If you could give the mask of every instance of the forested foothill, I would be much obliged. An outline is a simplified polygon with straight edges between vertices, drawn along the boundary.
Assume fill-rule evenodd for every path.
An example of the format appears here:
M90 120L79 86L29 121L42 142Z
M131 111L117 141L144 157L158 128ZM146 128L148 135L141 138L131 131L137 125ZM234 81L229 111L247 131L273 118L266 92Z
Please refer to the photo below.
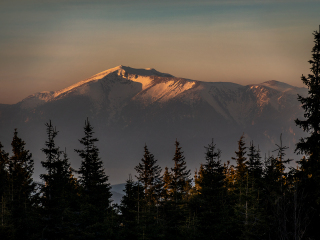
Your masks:
M259 147L252 142L246 142L244 135L240 137L234 156L234 165L228 161L224 161L222 153L213 139L205 146L203 162L193 176L188 166L180 142L176 139L172 165L162 169L154 155L144 145L144 154L135 167L136 175L127 177L124 194L120 204L111 204L111 187L104 169L108 167L103 165L96 143L98 139L94 137L94 129L89 120L85 120L83 137L79 141L83 148L73 150L82 158L80 169L73 169L68 158L67 151L56 145L55 139L59 132L50 121L46 124L47 138L43 145L43 159L41 163L46 172L40 175L43 183L36 183L33 179L33 156L25 147L25 142L19 137L18 130L14 130L12 142L12 154L6 153L0 142L0 239L115 239L167 239L218 239L224 240L245 239L319 239L320 209L320 32L314 31L315 44L312 50L311 73L307 76L302 76L302 81L308 88L308 97L297 96L305 112L304 119L295 119L295 124L309 134L296 145L296 151L300 158L296 167L289 167L290 159L286 158L286 147L279 132L279 141L268 155L260 152Z

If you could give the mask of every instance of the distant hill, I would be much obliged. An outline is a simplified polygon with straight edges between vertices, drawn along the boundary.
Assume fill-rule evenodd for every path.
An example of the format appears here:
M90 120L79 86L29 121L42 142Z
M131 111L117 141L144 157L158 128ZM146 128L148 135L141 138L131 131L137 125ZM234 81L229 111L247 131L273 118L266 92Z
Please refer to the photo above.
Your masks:
M113 200L112 204L120 204L121 202L121 200L124 195L125 183L120 184L112 185L111 186L112 200Z

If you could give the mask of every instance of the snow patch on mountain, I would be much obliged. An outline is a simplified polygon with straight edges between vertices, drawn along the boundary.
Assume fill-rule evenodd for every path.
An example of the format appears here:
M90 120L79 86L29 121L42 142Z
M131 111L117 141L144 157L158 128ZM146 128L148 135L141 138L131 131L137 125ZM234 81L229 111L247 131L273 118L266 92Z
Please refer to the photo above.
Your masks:
M143 91L141 91L135 98L136 100L140 100L141 101L145 104L150 104L154 102L158 102L162 103L167 101L190 89L194 87L196 83L196 81L192 81L184 79L172 78L168 78L170 79L163 79L163 81L156 81L160 79L153 80Z

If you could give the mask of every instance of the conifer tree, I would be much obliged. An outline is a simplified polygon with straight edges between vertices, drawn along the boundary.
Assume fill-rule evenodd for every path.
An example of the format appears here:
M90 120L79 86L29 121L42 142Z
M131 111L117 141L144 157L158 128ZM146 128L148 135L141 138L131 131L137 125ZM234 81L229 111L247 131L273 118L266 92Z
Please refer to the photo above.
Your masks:
M165 170L163 176L163 195L164 201L168 200L171 193L170 190L170 185L172 180L171 173L169 171L168 167L165 167Z
M188 234L190 230L189 226L186 222L190 213L188 210L188 202L191 190L190 170L187 170L187 168L184 155L181 149L180 144L176 139L175 144L175 152L173 160L174 162L174 166L169 173L167 170L165 173L165 187L167 187L167 181L170 180L169 189L169 195L168 199L165 204L164 213L165 217L164 217L166 225L166 232L165 236L169 239L177 239L184 238L185 234L189 235Z
M41 149L46 156L46 161L41 161L42 165L48 172L40 175L41 179L45 182L41 189L42 196L41 201L43 208L44 219L42 221L43 225L42 237L49 239L61 239L67 237L68 233L68 219L64 215L67 210L76 207L76 183L73 178L72 171L66 152L62 152L55 144L55 138L59 132L52 125L51 121L46 124L48 140L44 143L46 147Z
M9 157L8 155L10 155L3 150L3 146L0 141L0 201L4 195L4 193L8 184L8 173L7 169Z
M257 180L262 177L262 170L259 152L255 148L252 143L249 149L248 161L246 157L246 149L244 140L244 136L243 134L238 142L238 151L236 151L236 157L231 159L236 160L235 175L235 181L232 187L233 193L233 204L234 214L233 218L234 226L234 235L238 235L240 239L256 239L260 234L259 230L263 229L262 213L259 204L259 190L257 186L255 186L256 182L254 178L256 175Z
M305 112L304 116L306 120L295 119L296 124L306 132L311 134L309 137L301 138L299 142L296 147L296 152L306 154L308 157L308 161L302 163L301 161L302 167L306 168L311 171L313 166L315 166L320 160L320 94L320 34L317 30L313 33L314 37L314 42L315 44L312 50L312 58L309 62L311 65L311 73L306 76L302 75L301 79L308 88L308 96L304 97L300 95L298 96L298 100L302 103L302 107Z
M246 190L248 171L246 164L246 149L244 140L244 136L243 134L238 142L238 151L235 151L236 157L231 158L236 161L236 165L234 169L234 181L230 189L232 189L233 201L234 201L233 205L234 213L233 220L236 224L235 229L236 235L242 236L242 230L244 226L246 219L245 215L246 213L246 195L247 191Z
M200 167L198 172L196 168L194 179L194 183L195 185L194 187L196 192L197 192L201 191L202 187L202 184L204 172L204 168L203 164L200 164Z
M143 187L144 199L139 203L143 202L143 206L142 211L140 225L142 228L142 235L147 238L150 237L156 239L157 233L160 228L159 219L159 206L162 199L162 191L163 183L161 173L161 167L155 163L157 162L154 157L149 151L145 144L144 151L144 155L139 164L135 168L138 174L136 177Z
M110 191L111 188L108 182L108 176L106 175L103 167L103 163L99 156L99 150L95 143L99 140L93 137L93 128L88 119L85 121L84 132L84 137L78 141L83 145L83 149L74 149L82 159L80 168L78 172L79 176L79 182L82 189L81 197L82 197L82 226L88 230L83 233L84 238L97 238L104 235L107 227L103 225L110 210L111 197L112 195Z
M7 213L6 208L9 187L8 170L9 154L7 153L3 150L3 146L0 141L0 200L1 204L0 213L1 218L0 219L0 237L1 239L5 239L6 214Z
M305 155L299 162L300 166L300 171L297 172L297 176L300 180L299 189L304 189L306 196L303 205L311 209L313 213L311 222L306 233L305 237L310 239L317 238L318 234L317 224L320 222L320 206L319 204L320 196L320 123L320 26L318 31L313 32L314 40L314 45L311 52L313 58L309 60L311 73L306 76L302 75L301 80L308 88L308 95L305 97L299 95L298 100L300 101L305 112L303 120L299 119L295 120L296 125L303 129L309 136L300 139L299 143L296 146L296 152ZM310 212L307 208L305 211Z
M18 137L17 129L15 129L13 139L11 144L12 148L12 154L9 160L8 168L9 180L9 195L8 208L10 212L9 222L12 226L13 229L12 234L13 234L12 239L24 239L31 235L33 226L32 225L34 219L31 218L33 214L32 213L33 195L35 188L35 184L32 178L34 162L31 153L25 149L25 143L22 139Z
M144 206L143 205L144 202L140 199L144 199L144 195L143 186L138 182L134 183L130 175L129 178L126 182L125 188L124 190L125 194L121 201L120 208L122 220L120 226L121 224L121 231L122 239L138 239L140 231L139 226L141 222L141 210Z
M232 157L232 159L236 161L236 176L238 183L242 184L243 180L244 182L246 177L247 172L246 159L245 154L246 156L246 149L244 140L244 136L243 134L240 138L240 139L238 142L238 151L234 152L236 153L236 157Z
M177 202L182 199L188 195L188 192L191 188L190 170L187 170L186 161L185 163L185 158L183 155L183 151L181 151L180 143L176 140L175 143L176 148L175 153L173 160L174 162L174 166L171 170L171 181L170 188L172 193L172 197L175 202Z
M275 238L280 237L281 239L285 239L289 237L290 231L288 221L290 213L289 211L290 207L288 194L290 189L288 188L293 184L288 181L288 174L285 170L285 165L291 161L290 159L285 159L285 151L288 147L282 145L282 139L280 134L280 144L276 144L277 149L272 152L277 152L276 157L272 156L266 159L265 165L264 176L264 182L263 186L264 190L264 193L261 198L265 200L264 205L265 210L269 215L268 221L270 234Z
M246 163L248 171L249 178L252 185L255 184L259 184L262 177L262 173L263 169L262 164L260 152L259 147L257 150L256 148L253 143L254 142L250 142L250 145L248 155L247 153L248 159Z
M216 146L213 141L206 148L206 162L200 170L198 174L196 183L199 189L198 199L199 209L198 233L205 239L227 239L226 232L230 231L229 227L228 210L228 206L226 205L227 197L227 191L225 185L225 169L220 160L221 152Z
M111 192L110 191L110 185L108 182L108 177L105 173L102 161L99 156L99 150L95 143L99 140L93 137L93 128L90 123L88 119L85 122L84 132L85 136L78 141L83 145L84 149L79 149L75 150L79 155L82 159L80 168L78 172L79 176L79 181L84 190L85 195L87 195L89 203L95 205L100 208L104 209L108 207L110 203Z
M263 171L260 153L260 150L255 147L251 141L250 145L248 155L247 153L248 158L246 162L247 174L244 176L247 178L242 181L242 185L238 185L237 188L241 187L241 195L240 196L242 200L239 204L235 203L235 213L237 221L238 228L240 228L240 239L256 239L260 237L265 234L264 226L265 227L263 207L261 202L262 184L262 171Z
M141 182L144 190L144 194L145 198L147 204L153 204L158 202L160 198L160 191L162 187L162 185L161 168L160 166L156 164L157 160L154 159L154 155L150 153L146 145L145 144L144 151L144 155L140 162L135 168L135 171L136 169L138 175L136 176L139 182Z

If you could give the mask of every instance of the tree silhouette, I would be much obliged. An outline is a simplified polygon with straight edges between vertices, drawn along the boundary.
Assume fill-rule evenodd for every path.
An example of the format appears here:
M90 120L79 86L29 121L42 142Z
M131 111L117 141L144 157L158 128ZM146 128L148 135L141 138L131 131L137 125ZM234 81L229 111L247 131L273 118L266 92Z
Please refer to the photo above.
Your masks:
M317 225L320 221L320 208L319 204L320 196L320 30L313 32L315 44L312 49L312 59L308 61L311 65L311 73L306 76L302 75L301 79L308 88L308 94L306 97L298 96L298 100L300 101L305 112L304 115L305 120L296 119L295 124L311 135L300 139L296 146L296 152L307 155L299 161L300 169L295 176L300 180L299 187L297 184L297 189L304 189L304 202L301 204L306 207L305 211L314 213L312 219L311 223L305 235L306 238L314 239L317 238L318 232Z
M111 188L108 182L108 177L105 173L103 166L103 163L99 156L99 150L95 143L99 140L93 137L93 128L88 119L85 121L84 132L84 137L78 141L83 145L83 149L74 149L82 159L80 168L78 172L79 176L79 182L82 190L81 193L82 200L81 207L81 226L84 230L87 229L83 234L85 238L98 238L98 236L105 234L106 226L103 225L104 221L107 217L110 210L111 197L112 195L110 191Z

